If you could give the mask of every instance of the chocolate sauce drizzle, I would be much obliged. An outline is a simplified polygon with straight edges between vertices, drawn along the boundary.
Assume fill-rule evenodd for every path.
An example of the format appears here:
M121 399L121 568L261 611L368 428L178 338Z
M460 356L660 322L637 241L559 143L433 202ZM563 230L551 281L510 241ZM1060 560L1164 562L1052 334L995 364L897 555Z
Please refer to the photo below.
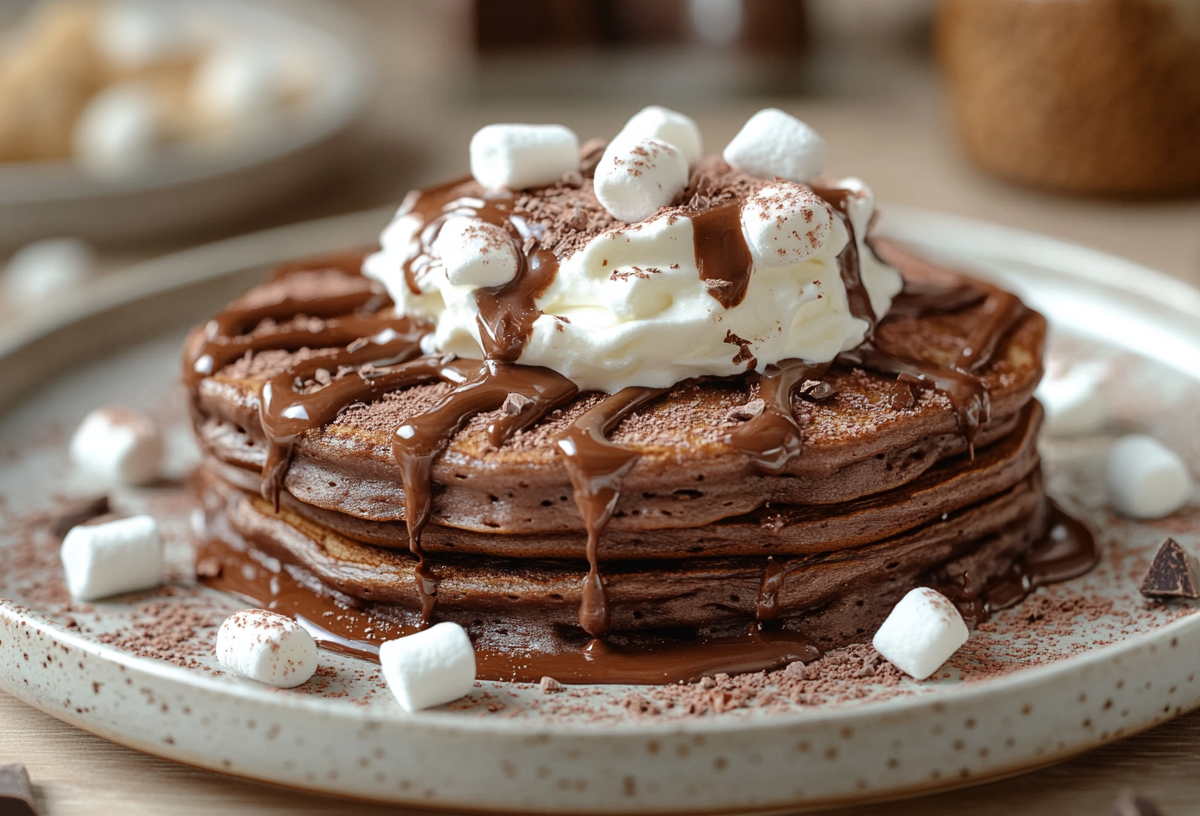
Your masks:
M760 378L759 397L766 403L763 412L740 426L727 435L726 443L745 454L756 467L766 473L775 474L783 472L800 453L802 444L802 431L795 418L791 400L796 389L807 380L818 379L828 371L830 363L813 364L798 360L785 360L776 365L768 365Z
M594 637L602 636L609 629L610 615L605 590L598 570L598 542L620 499L620 482L640 456L635 452L613 444L607 437L628 414L663 393L665 389L630 387L608 396L573 422L565 433L555 441L556 449L562 457L572 483L576 503L580 510L587 533L587 554L589 570L583 589L579 621L585 632Z
M538 420L551 410L576 396L578 389L571 381L546 368L513 365L489 360L484 362L477 372L430 408L408 419L393 433L393 453L400 470L410 551L418 560L416 575L422 606L422 623L430 624L436 600L437 581L429 570L421 543L421 536L431 517L433 485L432 472L433 463L468 420L478 414L500 409L513 393L524 398L525 409L515 417L494 422L488 428L489 442L498 447L519 430Z
M354 315L354 311L381 299L379 290L364 288L347 294L302 299L281 294L276 300L261 305L242 307L233 306L206 324L203 334L185 350L185 384L194 388L200 381L248 353L268 348L295 352L302 348L324 348L349 343L390 328L401 333L409 332L415 323L409 319L374 314ZM249 332L265 320L291 320L301 316L313 318L305 325L271 333L268 338L247 336Z
M420 354L419 341L425 329L413 329L394 321L398 328L408 328L407 333L390 326L369 337L359 339L332 355L319 357L297 364L266 382L260 391L259 418L269 443L267 462L263 470L262 495L279 509L279 495L286 472L290 465L295 443L304 433L331 422L344 407L359 401L378 399L388 391L437 378L461 376L459 369L447 366L444 370L436 360L424 359L402 366L383 369L375 367L386 362L401 363ZM347 367L353 370L323 386L307 390L304 385L321 369L338 371Z
M260 392L259 416L270 445L263 473L263 495L277 507L297 439L331 422L348 405L421 383L444 382L455 387L432 406L410 417L393 433L393 453L399 470L410 551L417 561L416 578L423 627L433 620L438 586L421 545L422 532L432 517L433 464L468 421L481 413L500 412L487 426L487 441L496 448L579 394L574 383L548 369L516 364L541 313L535 304L557 275L557 258L538 246L536 230L513 213L510 193L483 194L467 179L425 191L414 202L410 213L422 221L403 271L409 290L419 296L423 277L437 267L432 244L448 218L474 217L505 229L517 250L519 269L512 283L476 291L480 337L486 358L482 363L420 355L420 338L431 326L394 315L382 293L367 283L340 295L303 298L284 296L266 303L227 309L190 343L185 356L185 379L194 392L201 380L247 354L269 349L324 351L269 379ZM813 191L830 203L850 238L837 259L850 313L867 324L862 345L837 357L836 363L899 376L904 382L942 392L950 399L972 456L975 435L990 413L986 385L975 373L988 364L1026 309L1015 296L991 286L911 284L897 297L889 320L984 305L980 322L957 357L947 366L904 356L881 346L876 337L877 320L862 278L858 241L847 210L852 191L818 186ZM611 614L599 565L599 543L621 497L621 483L640 455L608 439L627 415L661 395L666 389L628 388L608 396L572 422L554 443L568 473L587 533L588 571L579 612L580 627L594 639L580 659L626 665L620 675L627 682L663 682L661 668L648 669L598 638L608 632ZM765 473L782 474L802 452L803 433L792 406L793 393L806 381L821 379L832 365L787 359L757 374L764 411L731 432L725 441ZM741 228L738 202L692 213L696 265L711 295L727 309L744 301L754 267ZM1060 513L1051 532L1049 554L1031 555L1014 570L1013 587L995 589L993 606L1043 583L1078 574L1081 563L1094 564L1095 544ZM794 637L753 630L750 641L704 644L710 654L729 652L720 664L763 667L763 642L773 665L814 655ZM787 575L786 566L768 557L755 609L760 626L779 619L778 595ZM551 672L565 680L588 672L563 664ZM286 329L255 333L263 321L293 321ZM706 662L689 651L689 666ZM313 381L323 368L326 382Z

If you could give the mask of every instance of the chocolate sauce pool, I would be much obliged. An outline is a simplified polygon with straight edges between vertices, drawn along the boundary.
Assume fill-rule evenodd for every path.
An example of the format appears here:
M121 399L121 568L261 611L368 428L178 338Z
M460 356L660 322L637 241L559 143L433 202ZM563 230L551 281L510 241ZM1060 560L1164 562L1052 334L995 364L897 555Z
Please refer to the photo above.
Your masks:
M633 646L619 646L592 638L574 647L556 638L538 637L516 629L497 638L493 631L481 638L479 629L466 625L476 644L477 675L480 679L535 683L548 676L567 683L630 684L651 685L691 681L718 673L735 674L776 669L797 661L809 662L819 656L818 651L795 633L750 630L744 636L684 639ZM238 596L259 607L294 617L324 648L377 661L380 643L417 632L420 626L407 625L338 600L333 594L315 588L316 579L302 583L293 572L273 563L260 561L223 538L205 540L198 546L198 563L203 565L201 580L207 586Z
M456 434L474 415L505 409L487 430L496 447L578 395L578 387L552 370L516 364L540 313L535 302L554 280L558 262L514 212L510 193L481 194L467 181L458 181L420 193L410 211L423 222L404 270L409 289L419 295L421 277L436 264L431 247L442 225L450 218L475 217L505 229L517 250L520 269L510 284L476 291L480 331L487 360L474 362L420 354L420 337L432 327L419 321L396 317L383 291L361 278L344 292L235 304L209 323L185 351L185 379L194 396L201 380L245 355L268 350L330 349L329 353L298 364L267 381L260 394L260 422L271 444L262 476L262 494L277 504L297 439L333 420L347 406L421 383L446 382L455 388L432 407L406 419L393 433L393 452L403 490L410 551L417 560L414 589L421 601L423 627L436 616L438 587L420 543L433 503L432 465ZM728 673L769 669L816 653L795 636L756 628L742 637L689 641L653 648L619 648L605 642L610 617L598 552L606 526L621 495L621 481L639 456L607 439L626 415L661 395L665 389L630 388L606 397L570 425L554 443L570 476L587 535L588 574L583 589L578 623L592 639L585 649L523 654L507 649L480 653L481 676L535 681L544 675L577 682L663 683L720 671ZM850 312L866 324L863 344L834 362L898 376L907 389L934 389L949 397L969 447L990 413L987 390L978 373L1026 312L1018 298L987 284L941 292L929 287L901 294L899 314L910 316L983 304L979 325L949 366L904 356L877 344L876 319L862 278L858 246L848 214L849 191L816 187L845 226L851 240L837 258ZM392 638L415 630L343 607L281 571L267 576L243 550L210 541L201 557L220 561L220 575L205 582L302 619L326 646L371 655L384 631ZM789 360L768 367L758 376L765 410L730 433L725 440L766 473L782 473L802 452L802 434L792 410L793 395L803 382L820 379L832 365ZM751 254L740 229L739 203L692 212L696 263L714 298L728 308L743 300L752 270ZM1048 553L1039 561L1020 562L1013 576L995 589L997 601L972 590L967 601L986 610L1013 603L1039 584L1075 576L1095 563L1095 544L1087 529L1056 511ZM760 625L776 619L775 598L786 576L774 561L765 558L757 617ZM305 267L294 265L283 274L301 274ZM350 278L354 265L337 264Z
M466 625L475 643L479 678L487 680L534 683L547 676L569 683L650 685L693 681L705 676L775 670L795 661L810 662L821 653L797 633L771 627L778 614L774 599L782 582L783 570L769 557L758 602L758 621L743 636L693 637L677 634L632 646L616 646L596 637L573 644L570 640L534 636L513 626L513 632ZM340 600L310 575L271 559L255 559L236 535L205 539L197 548L202 582L212 588L234 594L257 606L296 618L324 648L377 661L381 642L417 632L421 627L398 622L350 598ZM1052 502L1048 533L1003 575L985 587L939 586L975 624L985 620L994 612L1017 604L1038 587L1080 576L1096 565L1098 554L1094 532ZM494 630L504 631L498 642Z

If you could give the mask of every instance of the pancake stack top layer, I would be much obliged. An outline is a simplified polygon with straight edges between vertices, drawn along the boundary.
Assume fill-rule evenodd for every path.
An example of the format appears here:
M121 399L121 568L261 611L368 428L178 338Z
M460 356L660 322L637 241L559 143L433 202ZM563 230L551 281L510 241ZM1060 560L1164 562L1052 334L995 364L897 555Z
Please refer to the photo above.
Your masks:
M624 143L619 136L605 154L590 145L557 181L521 191L492 191L470 179L411 196L365 268L389 288L357 274L360 258L352 255L285 268L188 338L185 365L199 438L226 482L244 484L246 469L260 471L263 497L336 535L411 552L410 593L428 621L438 600L437 551L520 558L587 558L577 593L579 625L593 637L609 631L613 615L601 564L616 559L668 559L751 553L754 531L785 530L783 553L830 551L876 543L1022 486L1042 506L1034 441L1039 415L1028 406L1040 373L1044 321L1007 292L916 259L897 247L868 239L871 199L862 182L800 184L759 178L713 156L695 159L685 183L649 218L631 226L614 219L595 168ZM826 231L786 245L787 263L772 261L748 212L766 206L764 223L827 217ZM512 258L510 272L451 262L438 237L461 219L487 235L473 261ZM674 354L669 371L692 370L693 358L717 369L665 384L654 361L683 332L696 353ZM643 266L627 261L595 281L595 264L624 243L649 254ZM684 267L667 303L641 284ZM1017 548L1000 559L1009 565L1047 526L1039 509ZM631 285L622 308L596 301L612 282ZM770 328L745 339L725 325L762 325ZM555 288L564 277L579 277L576 299ZM564 335L561 369L552 368L557 335ZM811 280L798 299L786 281ZM683 315L672 315L673 302L691 304ZM755 616L771 617L769 597ZM986 524L965 536L998 532Z

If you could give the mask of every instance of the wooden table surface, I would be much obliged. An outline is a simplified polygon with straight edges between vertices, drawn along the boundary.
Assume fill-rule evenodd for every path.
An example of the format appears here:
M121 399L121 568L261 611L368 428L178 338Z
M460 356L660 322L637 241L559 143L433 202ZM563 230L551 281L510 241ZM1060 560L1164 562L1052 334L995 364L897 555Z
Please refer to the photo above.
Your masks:
M815 126L830 144L831 173L861 176L873 186L881 203L941 210L1038 231L1123 256L1200 285L1200 199L1155 202L1076 200L1012 187L982 175L957 153L935 71L922 61L885 53L859 53L854 61L831 58L824 64L838 91L797 98L704 95L691 86L669 90L627 81L622 92L586 98L563 94L499 93L495 80L482 85L462 50L461 1L347 0L373 24L366 28L379 68L378 95L367 116L343 141L340 158L323 183L240 228L245 230L398 201L406 189L464 172L469 138L476 128L493 121L559 121L585 136L614 133L637 108L658 101L694 114L710 147L723 145L755 109L775 104L794 111ZM43 816L121 813L136 814L397 814L425 812L354 803L227 778L134 752L63 724L0 692L0 764L18 760L28 767ZM969 812L976 816L1102 816L1119 788L1129 785L1155 798L1168 816L1200 813L1200 712L1056 766L1004 781L922 799L837 811L878 816ZM199 229L194 234L106 251L105 268L116 269L130 261L220 236L218 231Z

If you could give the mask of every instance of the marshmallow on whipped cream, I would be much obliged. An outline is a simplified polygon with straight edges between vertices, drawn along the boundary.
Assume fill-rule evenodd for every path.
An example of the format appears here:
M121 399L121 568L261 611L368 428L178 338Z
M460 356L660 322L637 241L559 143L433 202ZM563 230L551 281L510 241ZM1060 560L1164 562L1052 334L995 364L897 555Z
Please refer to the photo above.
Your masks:
M758 144L776 129L760 127L753 132L757 160L738 177L748 179L747 194L717 206L691 208L692 193L674 188L668 198L657 186L669 186L658 174L626 174L618 187L607 187L622 202L637 202L614 216L613 224L558 258L556 273L533 303L539 311L517 363L552 368L585 390L616 391L629 386L666 387L695 376L731 376L789 359L825 362L865 341L868 322L852 315L838 259L854 236L862 279L876 318L884 316L903 283L898 273L878 260L864 241L875 206L872 192L859 179L820 182L817 192L770 169L771 152ZM366 260L363 273L384 283L400 313L433 321L436 349L465 358L484 358L476 291L504 278L503 274L462 274L462 270L508 269L492 245L486 265L480 233L456 224L449 234L463 236L452 250L436 233L459 219L483 226L484 220L470 216L487 203L477 198L461 212L427 222L411 196L381 237L382 250ZM652 118L644 110L612 145L619 152L640 138L658 139L689 162L700 141L685 116L654 108ZM507 125L506 140L492 140L495 162L522 164L545 126ZM541 226L512 217L513 247L536 247ZM512 195L494 189L494 179L475 165L481 157L473 151L472 169L491 197ZM746 249L729 254L729 233L743 237ZM609 206L601 192L603 159L596 171L595 190L602 206ZM843 204L844 216L827 201L830 189ZM405 270L412 263L416 290L411 290ZM619 220L632 214L646 217L629 224ZM592 194L587 179L577 198ZM503 157L504 144L513 144L513 156ZM638 193L639 180L656 187ZM688 144L672 146L673 133ZM555 199L570 206L572 194ZM528 137L512 129L530 127ZM786 142L796 135L783 127ZM782 168L795 179L795 168ZM707 257L712 268L701 270Z

